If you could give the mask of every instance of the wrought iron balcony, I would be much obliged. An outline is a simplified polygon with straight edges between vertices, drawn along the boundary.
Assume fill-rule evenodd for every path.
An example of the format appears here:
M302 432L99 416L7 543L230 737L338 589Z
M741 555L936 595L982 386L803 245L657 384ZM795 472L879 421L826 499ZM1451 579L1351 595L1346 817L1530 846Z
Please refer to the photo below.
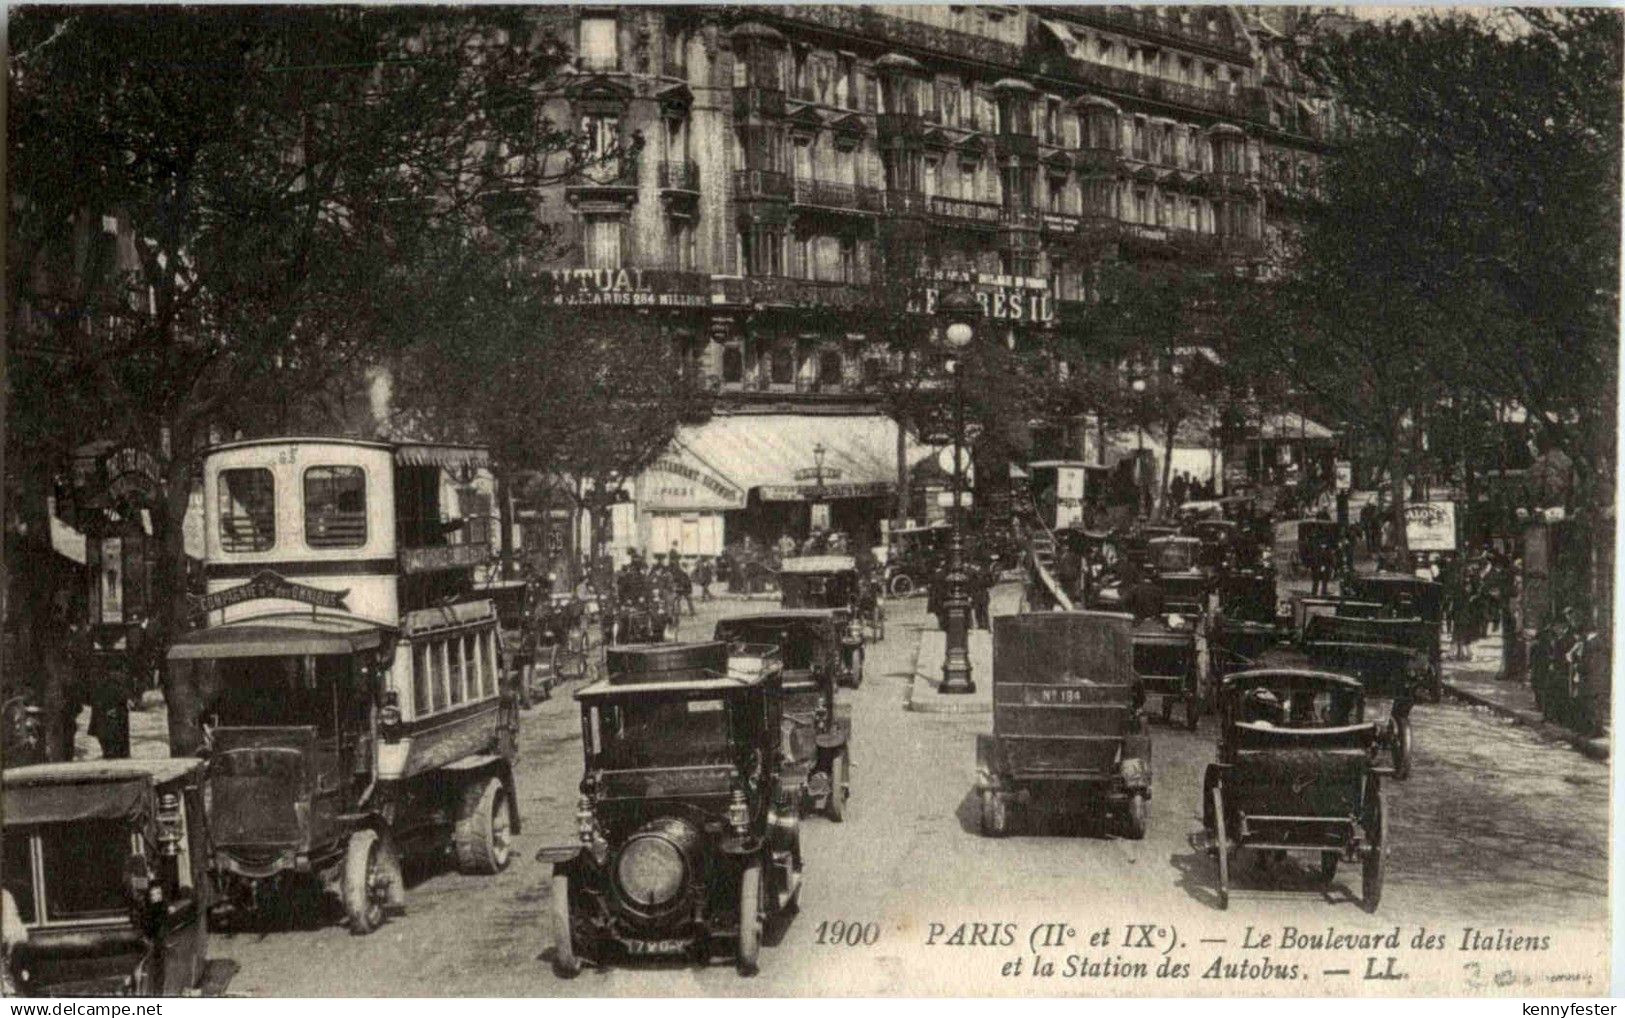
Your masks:
M659 185L662 189L692 191L699 191L699 171L697 163L687 160L664 161L659 164Z
M792 180L793 200L798 204L825 208L874 212L878 212L881 204L876 190L869 187L797 177Z
M879 113L876 119L877 138L883 142L889 138L919 139L924 133L924 119L917 114L903 113Z
M633 189L638 186L639 160L631 157L619 157L588 165L572 174L567 184L568 188L573 190L586 189Z
M735 199L788 199L791 194L791 180L788 174L779 171L746 169L734 171L733 179Z
M1119 150L1114 147L1086 147L1074 152L1075 167L1081 172L1109 172L1116 170L1119 160Z
M928 204L923 194L917 191L888 190L879 192L882 211L895 215L922 215L929 211Z
M773 276L749 276L745 281L751 300L759 304L799 307L854 307L864 303L868 296L866 286L853 282L829 281Z
M1229 169L1211 172L1208 177L1217 190L1235 193L1245 193L1255 191L1258 183L1256 176L1250 172Z
M1204 24L1181 24L1177 18L1169 17L1157 8L1105 5L1070 7L1066 11L1077 20L1099 26L1129 30L1138 34L1176 45L1189 44L1215 49L1231 54L1242 54L1248 51L1246 38L1211 30Z
M736 119L748 119L752 117L767 118L782 118L785 114L785 94L782 89L770 87L752 86L734 88L734 111Z
M1002 225L1012 228L1037 230L1041 226L1043 219L1043 214L1041 210L1034 208L1022 206L1007 206L1000 209L1000 218Z
M1003 132L995 135L996 151L1000 157L1011 157L1027 160L1036 160L1038 156L1038 139L1035 134Z

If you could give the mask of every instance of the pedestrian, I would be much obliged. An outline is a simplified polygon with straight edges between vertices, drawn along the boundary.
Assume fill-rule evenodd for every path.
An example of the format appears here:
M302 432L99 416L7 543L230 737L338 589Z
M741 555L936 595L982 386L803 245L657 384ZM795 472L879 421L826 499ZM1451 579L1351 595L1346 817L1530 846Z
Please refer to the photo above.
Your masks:
M777 551L780 559L794 557L797 549L797 541L785 531L778 540L777 545Z
M673 561L669 568L673 591L673 614L675 615L678 608L686 604L689 616L694 616L696 612L692 596L693 581L689 573L685 570L679 557L674 557Z
M709 588L713 580L713 569L710 556L702 555L698 557L693 575L693 581L700 587L701 602L709 602L713 599Z

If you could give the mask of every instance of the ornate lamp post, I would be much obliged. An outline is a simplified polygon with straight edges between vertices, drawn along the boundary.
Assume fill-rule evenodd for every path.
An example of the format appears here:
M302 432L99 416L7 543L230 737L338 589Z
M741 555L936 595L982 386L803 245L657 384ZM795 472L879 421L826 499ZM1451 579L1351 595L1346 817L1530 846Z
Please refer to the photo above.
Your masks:
M940 693L968 694L975 691L968 651L970 603L964 561L962 502L965 433L963 389L964 362L960 356L974 339L975 331L970 322L981 316L981 306L968 291L959 290L945 296L939 303L938 311L950 320L943 335L956 356L954 371L955 404L954 429L953 523L951 536L946 609L946 648Z

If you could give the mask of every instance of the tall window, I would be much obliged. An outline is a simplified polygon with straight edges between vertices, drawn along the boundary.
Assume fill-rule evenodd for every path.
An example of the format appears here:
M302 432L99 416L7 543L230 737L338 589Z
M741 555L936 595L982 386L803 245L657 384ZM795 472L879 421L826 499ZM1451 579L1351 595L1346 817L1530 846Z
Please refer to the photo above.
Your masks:
M274 480L270 470L262 468L221 470L218 481L219 519L220 539L223 550L230 552L253 552L269 550L275 543L275 505Z
M605 160L616 154L619 144L619 118L614 116L589 115L581 117L580 128L588 159L595 162Z
M825 350L819 353L818 366L818 380L821 386L837 386L843 381L843 365L841 353L836 350Z
M367 515L364 471L358 466L318 466L307 469L304 474L304 526L307 545L313 548L333 548L360 547L367 542Z
M744 359L740 347L736 344L731 344L724 347L722 353L722 381L726 384L737 384L744 381Z
M691 272L696 266L696 251L694 222L691 218L674 216L668 219L668 260L672 268Z
M859 270L857 244L856 238L849 236L840 236L839 241L839 251L840 279L844 282L858 282Z
M794 380L795 368L795 359L792 350L782 344L772 350L770 357L771 380L773 384L792 384Z
M622 264L622 221L620 216L587 216L583 222L583 244L585 264L587 268L620 268Z
M582 68L597 71L610 71L618 69L619 63L617 24L615 15L590 15L582 17L580 22L579 61Z

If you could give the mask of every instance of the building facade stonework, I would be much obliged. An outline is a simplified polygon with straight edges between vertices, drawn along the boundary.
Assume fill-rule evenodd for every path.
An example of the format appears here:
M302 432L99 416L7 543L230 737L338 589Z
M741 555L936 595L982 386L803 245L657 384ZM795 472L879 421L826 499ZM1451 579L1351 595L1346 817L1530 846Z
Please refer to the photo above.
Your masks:
M674 485L647 480L660 511L698 518L659 521L658 542L696 540L684 553L713 553L736 536L713 517L730 514L736 532L753 519L784 527L795 515L760 503L806 481L819 446L846 484L884 485L870 449L849 449L842 435L856 416L879 414L874 385L896 353L863 325L879 293L917 305L925 331L935 296L951 285L975 292L993 336L1015 345L1031 330L1064 330L1077 323L1100 265L1116 262L1199 272L1265 267L1290 226L1296 201L1315 186L1320 158L1343 128L1336 109L1313 94L1287 58L1285 34L1293 15L1222 6L691 6L554 7L535 15L575 56L553 114L606 156L541 198L539 209L565 239L551 283L561 304L646 310L664 316L692 366L715 391L719 416L757 414L762 427L787 427L785 420L828 418L827 427L803 422L784 435L782 477L732 477L726 461L705 464L746 506L696 490L689 513ZM658 539L646 522L631 545Z

